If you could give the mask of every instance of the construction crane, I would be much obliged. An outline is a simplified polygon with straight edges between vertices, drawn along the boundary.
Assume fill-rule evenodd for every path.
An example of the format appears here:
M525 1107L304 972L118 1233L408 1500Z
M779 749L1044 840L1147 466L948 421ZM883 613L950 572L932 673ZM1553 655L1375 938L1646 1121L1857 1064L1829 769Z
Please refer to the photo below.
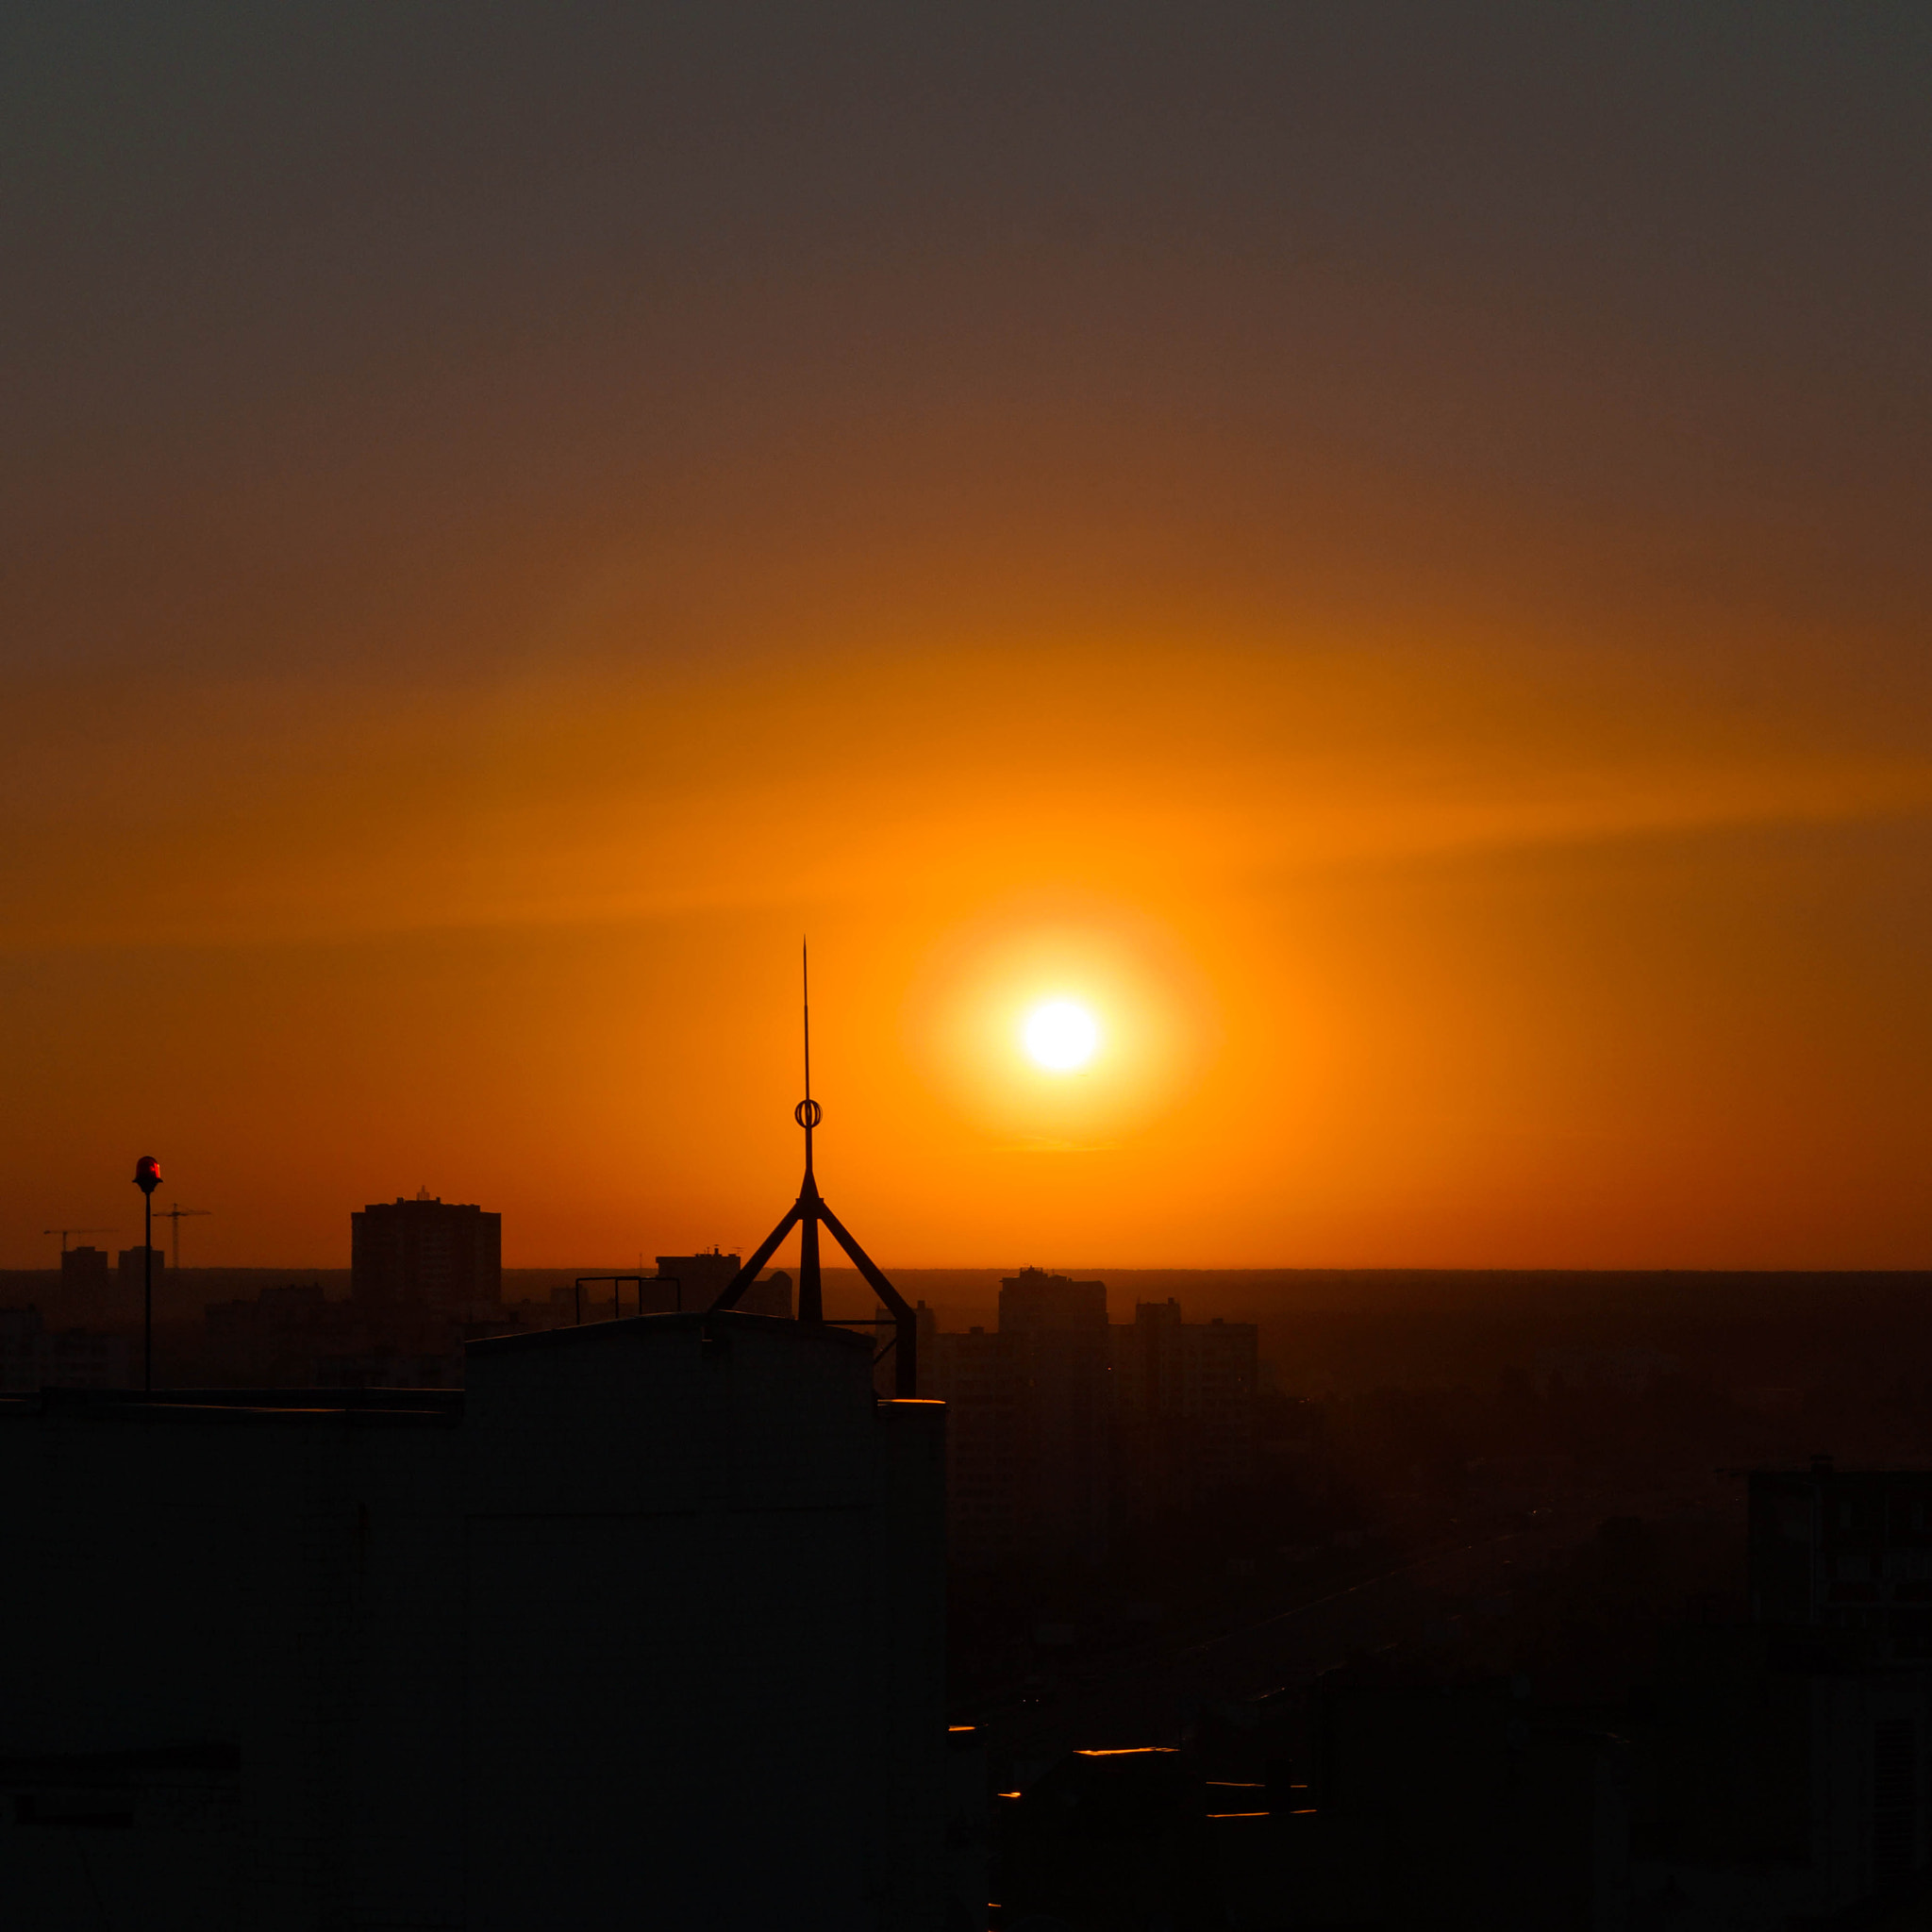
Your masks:
M58 1235L61 1240L61 1252L63 1258L68 1251L68 1237L75 1233L115 1232L113 1227L65 1227L43 1230L43 1235Z
M171 1266L175 1273L179 1273L179 1222L181 1218L210 1215L213 1211L184 1208L177 1205L158 1212L156 1218L171 1220L173 1224Z

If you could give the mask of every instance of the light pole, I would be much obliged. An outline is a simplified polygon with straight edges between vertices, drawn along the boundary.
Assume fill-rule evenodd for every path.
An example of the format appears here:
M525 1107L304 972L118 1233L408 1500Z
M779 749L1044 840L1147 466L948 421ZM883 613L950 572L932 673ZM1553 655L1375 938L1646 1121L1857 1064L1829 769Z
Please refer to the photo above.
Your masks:
M162 1179L158 1160L153 1156L143 1156L138 1161L133 1182L144 1192L143 1272L144 1297L143 1391L149 1394L152 1391L152 1282L153 1261L152 1224L152 1194Z

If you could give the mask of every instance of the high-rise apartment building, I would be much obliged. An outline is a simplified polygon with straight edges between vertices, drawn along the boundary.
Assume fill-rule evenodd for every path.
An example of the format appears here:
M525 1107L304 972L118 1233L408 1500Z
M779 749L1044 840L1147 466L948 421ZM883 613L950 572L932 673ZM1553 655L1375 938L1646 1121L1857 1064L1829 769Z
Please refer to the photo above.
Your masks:
M931 1386L949 1410L949 1531L954 1560L971 1568L1021 1559L1050 1564L1091 1564L1104 1558L1108 1540L1110 1450L1110 1364L1105 1286L1029 1268L1001 1283L998 1332L937 1336Z
M1108 1325L1105 1284L1027 1269L1001 1284L999 1330L937 1334L922 1343L922 1388L948 1404L949 1547L953 1562L973 1570L1021 1561L1082 1564L1101 1560L1121 1520L1169 1515L1253 1481L1259 1328L1250 1322L1186 1323L1177 1301L1140 1304L1132 1324Z
M1259 1331L1257 1324L1217 1320L1182 1325L1181 1415L1190 1422L1196 1489L1238 1488L1252 1481L1255 1474L1255 1402L1259 1380Z
M501 1216L474 1205L447 1204L423 1191L413 1198L371 1205L352 1215L352 1291L355 1301L374 1313L425 1308L467 1320L490 1320L501 1313Z
M1018 1407L1023 1378L1015 1368L1016 1338L975 1326L966 1333L937 1333L921 1339L921 1389L946 1403L948 1552L951 1562L971 1571L1001 1567L1020 1557L1025 1545L1017 1481Z
M1106 1283L1098 1280L1079 1281L1031 1266L1002 1281L999 1301L999 1326L1002 1333L1104 1333L1107 1326Z
M158 1246L151 1250L139 1245L117 1252L115 1303L122 1315L139 1315L148 1278L148 1262L150 1258L153 1286L158 1292L162 1284L166 1261L166 1252Z
M1126 1488L1142 1509L1154 1514L1251 1481L1254 1474L1255 1397L1258 1382L1258 1325L1216 1320L1204 1324L1187 1324L1177 1300L1137 1304L1135 1322L1113 1328L1114 1391Z
M1022 1516L1036 1555L1050 1562L1094 1563L1104 1558L1108 1541L1110 1463L1111 1364L1105 1282L1081 1281L1030 1268L1002 1281L999 1303L1000 1333L1012 1339L1015 1394L1015 1482Z
M63 1251L61 1257L61 1286L62 1320L69 1323L92 1323L100 1321L107 1313L108 1283L108 1254L92 1246L78 1246Z

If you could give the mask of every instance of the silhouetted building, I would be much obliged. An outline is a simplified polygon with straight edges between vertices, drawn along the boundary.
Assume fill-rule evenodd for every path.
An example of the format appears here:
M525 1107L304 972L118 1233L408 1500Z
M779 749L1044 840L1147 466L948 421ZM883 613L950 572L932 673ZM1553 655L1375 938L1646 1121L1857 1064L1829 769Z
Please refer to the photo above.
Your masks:
M204 1310L204 1324L210 1332L223 1333L308 1328L324 1319L330 1306L320 1283L288 1283L264 1286L255 1298L208 1304Z
M936 1334L923 1347L926 1388L949 1404L949 1546L954 1562L970 1569L1018 1561L1093 1563L1104 1557L1120 1520L1171 1514L1253 1482L1259 1337L1253 1323L1185 1324L1177 1302L1140 1304L1132 1325L1108 1326L1105 1285L1029 1269L1002 1282L998 1333Z
M943 1706L942 1407L874 1399L866 1337L736 1312L642 1317L473 1344L465 1393L47 1395L0 1402L0 1548L37 1552L31 1587L0 1591L0 1787L6 1918L22 1925L434 1925L480 1932L565 1928L823 1926L940 1932L946 1882L947 1737Z
M75 1323L94 1323L105 1319L108 1312L108 1275L107 1252L91 1246L77 1246L64 1251L61 1257L61 1307L64 1320Z
M707 1309L743 1265L738 1254L725 1254L715 1249L689 1256L658 1256L654 1258L661 1288L657 1289L663 1311L678 1306L685 1311ZM790 1274L780 1271L762 1275L743 1291L737 1305L741 1310L785 1318L792 1315L792 1283ZM647 1298L654 1284L646 1283Z
M1689 1925L1723 1925L1779 1932L1789 1924L1820 1924L1924 1870L1927 1860L1928 1717L1932 1717L1932 1670L1881 1660L1882 1633L1761 1624L1690 1625L1667 1633L1657 1683L1638 1722L1620 1724L1638 1744L1641 1770L1632 1831L1632 1879L1639 1902L1669 1898Z
M141 1245L119 1251L117 1257L117 1300L119 1311L124 1315L138 1315L142 1308L148 1279L146 1260L151 1252L153 1287L158 1294L162 1287L167 1259L165 1251L158 1247L150 1251Z
M1754 1472L1749 1478L1750 1586L1754 1614L1761 1621L1864 1630L1878 1640L1881 1655L1903 1660L1932 1659L1932 1471L1839 1472L1829 1457L1820 1456L1803 1472Z
M1807 1472L1757 1472L1750 1478L1752 1622L1694 1621L1663 1631L1654 1678L1630 1703L1597 1710L1540 1707L1525 1678L1483 1685L1383 1681L1369 1668L1324 1676L1315 1700L1309 1791L1275 1843L1273 1869L1299 1925L1657 1927L1782 1932L1796 1925L1906 1924L1874 1914L1872 1904L1923 1886L1932 1852L1932 1669L1908 1651L1919 1636L1916 1583L1932 1541L1932 1472L1837 1473L1823 1457Z
M970 1568L1023 1559L1049 1564L1099 1562L1107 1551L1110 1482L1110 1353L1104 1282L1079 1281L1030 1268L1001 1282L998 1334L938 1335L930 1386L951 1409L949 1506L953 1558Z
M1104 1559L1108 1544L1110 1477L1110 1350L1104 1281L1076 1281L1030 1267L1002 1282L999 1304L1000 1333L1013 1338L1019 1383L1016 1413L1015 1474L1024 1530L1036 1555L1047 1561L1092 1564Z
M1079 1281L1030 1266L1002 1280L998 1306L999 1326L1002 1333L1041 1332L1091 1334L1107 1329L1106 1284L1100 1280Z
M90 1328L50 1330L44 1326L38 1307L0 1309L0 1392L27 1393L45 1388L73 1389L125 1389L134 1378L135 1348L129 1336Z
M948 1415L948 1550L951 1560L965 1569L991 1569L1016 1560L1027 1550L1018 1479L1019 1408L1023 1378L1016 1368L1017 1338L975 1327L965 1334L939 1333L922 1355L922 1385L945 1402Z
M1295 1925L1463 1928L1470 1932L1590 1932L1624 1924L1629 1893L1629 1750L1612 1730L1537 1708L1521 1681L1456 1686L1383 1684L1341 1671L1323 1680L1316 1697L1308 1791L1283 1809L1275 1852L1284 1892L1293 1900Z
M1542 1701L1530 1674L1484 1674L1488 1645L1451 1657L1431 1639L1357 1650L1354 1663L1321 1674L1305 1703L1283 1686L1240 1706L1198 1708L1177 1750L1108 1748L1015 1768L1024 1790L1000 1795L997 1892L1004 1916L1094 1932L1144 1924L1215 1932L1796 1932L1798 1927L1897 1928L1924 1925L1932 1897L1932 1663L1912 1653L1932 1527L1932 1471L1840 1473L1823 1457L1809 1470L1757 1473L1750 1477L1752 1616L1725 1615L1723 1596L1699 1599L1696 1618L1650 1631L1657 1650L1646 1680L1600 1704ZM1173 1407L1178 1385L1143 1360L1142 1407ZM1510 1650L1533 1670L1551 1632L1531 1627ZM1142 1309L1138 1327L1172 1337L1182 1325L1167 1308ZM1591 1647L1610 1636L1589 1608Z
M420 1308L469 1319L486 1319L501 1312L501 1216L474 1205L446 1204L421 1191L415 1198L371 1205L352 1215L352 1296L374 1312Z
M1156 1515L1250 1483L1255 1476L1255 1406L1259 1366L1259 1326L1251 1323L1186 1324L1177 1300L1137 1304L1135 1323L1112 1328L1113 1398L1121 1428L1121 1506Z
M170 1380L211 1380L218 1376L237 1386L299 1388L315 1383L313 1365L319 1354L346 1347L362 1322L353 1303L343 1300L330 1301L319 1282L263 1285L256 1297L207 1304L204 1312L200 1368L170 1376ZM323 1386L344 1386L348 1378L334 1374L325 1378Z
M0 1308L0 1393L31 1392L42 1386L36 1357L38 1340L42 1332L42 1319L38 1307Z

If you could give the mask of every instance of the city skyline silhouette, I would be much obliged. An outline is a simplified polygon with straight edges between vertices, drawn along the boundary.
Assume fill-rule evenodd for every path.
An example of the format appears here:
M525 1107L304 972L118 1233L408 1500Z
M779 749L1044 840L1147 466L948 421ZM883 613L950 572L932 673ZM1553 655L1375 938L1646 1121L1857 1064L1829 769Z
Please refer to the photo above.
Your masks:
M498 0L482 7L26 4L0 18L8 182L0 221L0 1926L34 1932L432 1926L448 1932L1908 1932L1932 1925L1932 14L1906 4L1069 0L1052 8Z

